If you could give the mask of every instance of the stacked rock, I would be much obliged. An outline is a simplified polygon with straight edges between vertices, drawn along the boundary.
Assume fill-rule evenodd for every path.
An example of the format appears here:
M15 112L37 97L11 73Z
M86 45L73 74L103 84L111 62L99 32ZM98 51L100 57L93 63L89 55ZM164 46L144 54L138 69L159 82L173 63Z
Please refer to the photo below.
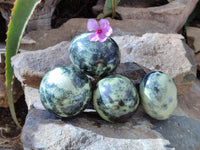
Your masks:
M74 66L58 67L48 72L44 77L40 85L40 96L42 103L46 109L60 117L72 117L82 112L87 106L92 99L93 101L94 107L99 115L105 120L111 122L121 122L125 121L132 116L137 109L139 104L139 95L133 83L126 77L119 75L111 75L120 63L120 55L119 48L115 41L112 38L108 37L104 42L92 41L88 38L91 33L84 33L75 37L71 42L69 48L70 58ZM167 74L160 72L153 72L147 75L146 75L140 85L140 96L146 112L153 118L161 120L167 119L173 112L177 104L177 91L174 82ZM87 76L100 79L94 91L92 91L90 80Z

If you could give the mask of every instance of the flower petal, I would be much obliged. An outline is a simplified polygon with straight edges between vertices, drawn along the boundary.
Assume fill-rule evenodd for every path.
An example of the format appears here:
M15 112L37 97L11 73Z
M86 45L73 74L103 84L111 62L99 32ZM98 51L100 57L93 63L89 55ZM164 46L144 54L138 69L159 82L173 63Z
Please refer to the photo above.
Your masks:
M97 35L99 36L99 42L103 42L106 41L107 37L105 35L101 34Z
M98 41L99 40L99 36L96 32L89 35L89 40L92 41Z
M109 25L109 21L106 19L100 19L99 24L100 22L100 28L104 28Z
M104 35L108 37L109 36L111 35L113 31L111 27L112 26L107 25L109 26L107 26L104 28L102 28L102 31Z
M99 27L97 21L94 19L89 19L87 25L87 29L90 31L97 31Z

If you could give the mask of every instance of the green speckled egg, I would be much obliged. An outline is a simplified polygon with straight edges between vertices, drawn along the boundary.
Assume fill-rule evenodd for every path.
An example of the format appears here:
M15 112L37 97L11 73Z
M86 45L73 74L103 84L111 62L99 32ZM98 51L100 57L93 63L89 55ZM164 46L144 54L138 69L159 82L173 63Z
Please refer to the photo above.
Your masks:
M39 91L40 93L40 98L42 103L47 110L55 114L60 117L69 117L74 116L78 114L86 108L88 104L92 97L90 80L87 77L80 69L73 67L58 67L48 72L43 78L41 82Z
M129 79L123 76L119 75L111 75L99 81L93 95L93 103L96 110L101 117L107 121L112 122L121 122L125 121L134 113L138 106L139 102L139 97L136 89L132 83Z
M164 120L170 117L170 116L173 112L175 109L177 105L177 90L175 85L173 81L170 76L165 73L156 71L157 72L153 72L146 75L140 84L140 95L142 104L147 114L153 118L159 120Z
M105 76L110 74L116 69L120 62L120 55L119 48L115 41L112 38L108 37L106 41L102 43L97 41L98 42L94 42L89 40L89 35L92 33L84 33L75 37L71 42L69 48L71 62L78 67L87 74L91 76L98 77L100 77Z

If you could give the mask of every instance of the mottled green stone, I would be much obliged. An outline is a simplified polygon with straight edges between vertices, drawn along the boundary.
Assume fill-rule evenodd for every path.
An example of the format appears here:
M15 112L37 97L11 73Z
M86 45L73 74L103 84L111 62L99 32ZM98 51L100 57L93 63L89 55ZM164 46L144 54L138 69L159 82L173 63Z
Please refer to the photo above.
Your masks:
M132 83L129 79L123 76L119 75L111 75L99 81L93 95L93 100L94 106L100 116L107 121L112 122L122 122L127 120L136 110L138 106L139 102L139 97L136 89Z
M91 76L100 77L106 76L110 74L116 69L120 62L120 55L119 48L115 41L112 38L108 37L106 41L102 43L98 41L94 42L89 40L89 35L92 33L84 33L75 37L71 42L69 48L71 62L87 74Z
M88 78L81 70L75 67L58 67L48 72L43 78L41 82L39 91L40 93L40 98L42 103L47 110L61 117L69 117L74 116L78 114L86 108L92 96L90 80Z
M164 120L170 117L170 116L173 112L175 109L177 105L177 90L175 84L171 78L170 76L165 73L157 71L155 72L153 72L146 75L140 84L140 95L142 104L147 114L153 118L159 120Z

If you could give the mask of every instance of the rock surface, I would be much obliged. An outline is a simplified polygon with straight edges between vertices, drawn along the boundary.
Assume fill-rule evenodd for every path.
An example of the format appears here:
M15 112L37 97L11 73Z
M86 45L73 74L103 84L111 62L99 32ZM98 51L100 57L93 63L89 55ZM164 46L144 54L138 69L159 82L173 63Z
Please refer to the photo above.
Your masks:
M68 50L69 42L62 42L58 44L45 50L41 50L29 52L25 52L17 55L12 58L12 61L15 67L14 71L15 75L21 83L29 85L29 86L38 88L41 80L45 73L54 68L57 66L64 66L71 65L71 61L69 59Z
M141 22L140 26L144 27L148 25L149 29L153 29L160 26L156 23L163 24L165 29L169 30L168 31L167 33L172 32L177 32L182 28L186 21L188 17L195 7L198 0L174 0L169 3L165 5L154 7L148 7L148 4L145 7L145 2L147 3L152 3L150 2L144 1L138 2L136 0L135 4L140 3L144 3L145 8L140 8L130 7L127 3L127 7L123 7L119 5L117 8L117 11L125 22L130 19L135 21L136 22L132 25L137 24L137 20L144 21L143 25ZM102 0L98 0L97 4L93 7L93 11L96 15L103 11L104 1ZM155 1L158 2L158 1L159 0ZM145 21L148 20L148 22Z
M56 7L56 5L62 0L43 0L36 8L30 20L29 21L26 31L29 31L39 29L45 29L43 30L51 29L51 18L54 11ZM13 0L0 0L0 11L3 17L4 17L8 24L10 16L11 16L11 10L15 1Z
M199 53L195 55L195 61L197 66L197 70L200 71L200 53Z
M147 73L151 72L152 71L148 69L140 66L137 64L133 62L127 62L125 63L120 63L116 70L112 73L115 74L119 74L126 77L130 79L137 88L139 88L139 85L141 81Z
M70 19L69 21L64 24L60 27L56 29L46 30L39 30L30 32L23 37L26 38L31 39L36 42L35 43L29 44L21 44L21 49L28 50L35 50L49 48L47 47L53 46L63 41L71 41L72 38L74 38L74 36L87 31L86 27L87 21L87 19Z
M12 4L16 1L14 0L0 0L0 3L7 3L5 4L9 3L7 4Z
M200 52L200 28L194 27L187 27L186 29L187 39L189 46L193 48L195 50L195 54L196 53Z
M149 149L170 150L172 149L181 150L185 149L196 150L200 149L200 119L199 115L200 111L200 105L199 101L200 97L199 93L200 91L200 81L197 80L193 85L187 94L179 96L179 103L172 117L164 121L157 121L152 119L144 113L144 111L141 105L135 114L125 123L118 123L114 124L108 123L101 119L94 110L88 110L76 117L69 119L60 119L45 110L40 102L38 89L34 89L29 87L25 87L25 95L30 96L26 100L28 99L34 103L30 108L26 121L22 131L21 138L23 143L24 149L46 149L50 150L57 149L59 150L64 149L82 149L91 150L89 149L104 150L110 149L115 150Z
M110 124L100 119L96 113L84 113L75 118L62 120L49 113L45 111L32 108L29 112L25 125L22 132L21 139L24 145L24 149L47 149L51 150L56 149L58 150L63 149L73 150L74 149L83 149L87 150L94 149L99 150L114 149L112 150L121 149L129 149L127 150L136 149L143 149L147 148L152 149L158 148L163 150L170 144L168 140L163 139L162 135L155 131L151 129L152 125L151 123L145 120L144 114L139 114L143 112L138 112L138 117L134 116L130 121L123 124ZM140 118L140 122L135 122Z
M185 93L190 87L194 81L196 75L196 71L193 52L183 41L183 36L176 34L168 34L150 33L142 36L132 36L128 35L124 36L117 36L113 37L119 46L121 53L121 63L130 62L135 62L140 65L153 71L158 70L162 71L168 74L173 78L178 89L178 95ZM15 74L19 81L32 87L38 88L41 80L45 73L51 69L57 66L71 65L67 51L69 42L64 42L46 49L32 52L28 52L17 55L13 57L12 62L14 69Z
M39 110L45 110L45 109L41 102L40 98L39 91L38 89L26 86L24 88L25 100L29 111L31 108L41 109Z
M172 149L181 150L185 149L196 150L200 149L200 132L199 103L200 95L198 94L200 91L200 85L199 81L196 81L189 93L183 96L179 96L179 103L172 117L164 121L157 121L152 119L144 113L144 111L141 105L135 114L125 123L120 123L112 124L106 122L99 117L96 112L92 110L88 110L76 117L69 119L60 119L45 110L34 105L30 108L21 136L22 143L25 149L46 149L50 150L57 149L82 149L90 150L94 149L99 150L105 150L109 149L116 150L121 150L128 149L126 150L139 149L149 149L170 150ZM31 99L37 100L40 104L39 97L33 92L34 97ZM38 89L34 90L38 92Z
M196 71L193 51L185 44L183 40L184 40L182 36L177 34L161 34L157 33L153 34L149 33L142 36L143 37L129 36L130 35L124 36L116 36L112 38L118 43L121 53L121 63L128 62L135 62L140 65L153 71L157 70L162 71L170 75L174 80L177 87L178 93L179 95L185 93L192 84L195 79Z
M45 0L41 1L34 11L33 15L31 17L31 19L30 19L26 30L28 31L26 32L34 30L39 30L43 29L46 30L51 29L51 19L53 18L51 18L53 14L55 9L56 9L56 5L62 0Z
M177 32L181 29L185 22L188 17L195 7L198 0L175 0L169 3L169 4L157 7L140 8L128 7L124 7L118 6L117 11L120 15L123 20L123 26L132 27L134 32L140 31L138 32L140 33L161 31L166 33L171 32ZM27 27L27 31L39 29L45 29L43 30L51 29L51 18L56 6L61 0L43 0L36 8L31 18ZM3 16L6 20L8 24L12 8L13 6L14 0L0 0L0 11ZM99 11L97 12L102 12L104 2L98 2L96 7L95 5L93 9ZM66 39L62 39L62 41L64 40ZM80 24L80 22L77 23Z
M167 33L173 32L177 32L182 28L186 21L188 17L191 13L195 7L198 0L175 0L169 3L169 4L157 7L141 8L134 8L118 7L117 10L118 13L121 14L122 19L124 20L128 19L139 20L147 20L150 22L152 20L159 23L164 24L170 32ZM148 24L144 24L147 26L148 26Z
M33 40L37 42L34 44L26 44L22 43L21 45L21 49L29 50L33 50L42 49L55 45L63 41L71 41L74 37L75 36L84 32L87 32L87 23L88 19L78 18L73 18L75 19L71 19L65 23L60 27L56 29L46 30L41 30L29 32L29 33L25 35L25 38L28 38ZM119 35L141 35L147 33L157 33L155 32L164 33L171 33L174 31L170 29L166 25L159 22L146 20L140 20L128 19L124 21L116 20L115 20L108 18L109 21L114 32L113 32L112 36ZM55 37L56 34L56 39Z
M169 3L169 4L157 7L142 8L126 7L117 7L117 11L121 16L123 20L119 20L109 19L111 25L114 30L113 35L125 35L129 34L140 35L147 33L153 33L157 32L162 33L175 33L179 31L183 26L186 20L194 8L198 0L175 0ZM56 29L47 30L41 30L45 27L41 27L39 31L34 31L27 34L26 36L36 41L36 44L32 45L21 45L22 49L32 50L43 49L52 46L61 42L62 41L69 41L76 35L87 31L86 27L88 19L76 18L69 20L60 27ZM103 3L96 3L102 8ZM55 39L55 35L57 35L56 37Z
M200 98L200 80L197 79L193 85L190 89L188 93L184 95L179 96L179 105L185 113L192 117L197 119L200 120L200 100L199 102Z

